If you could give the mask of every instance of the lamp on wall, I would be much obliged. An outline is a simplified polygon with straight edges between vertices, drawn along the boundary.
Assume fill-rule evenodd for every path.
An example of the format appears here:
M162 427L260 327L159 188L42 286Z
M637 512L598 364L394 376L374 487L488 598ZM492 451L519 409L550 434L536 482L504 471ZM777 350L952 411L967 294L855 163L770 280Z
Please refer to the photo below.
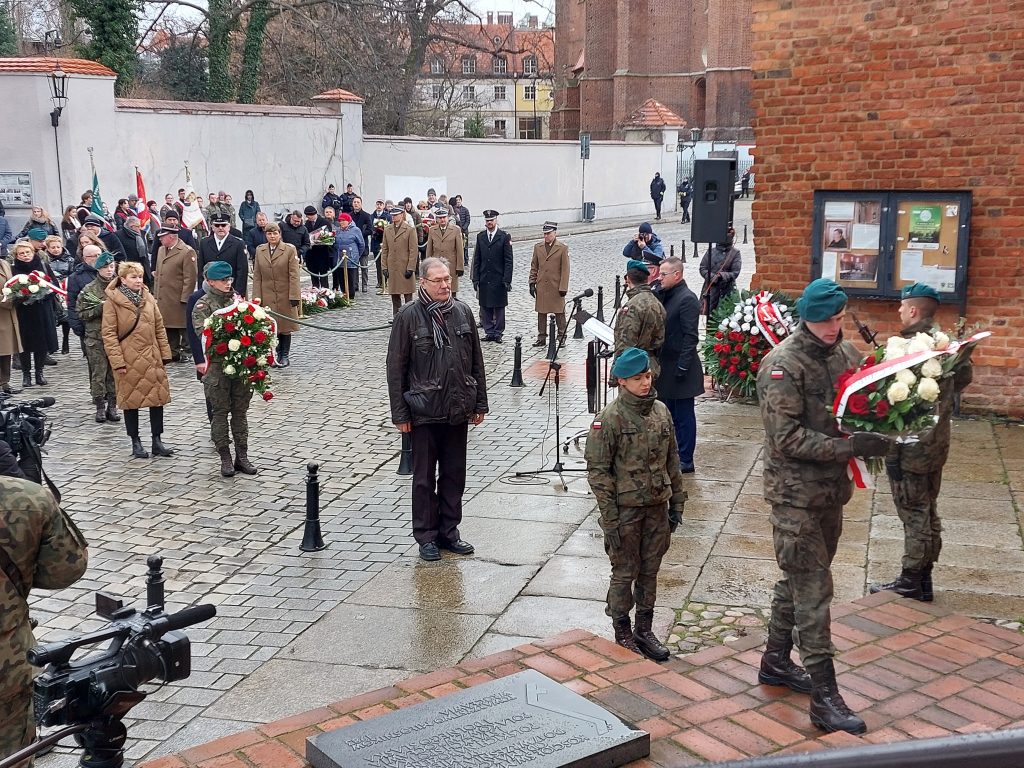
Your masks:
M514 130L513 137L517 139L519 138L518 114L518 95L517 84L520 77L520 75L517 70L512 73L513 85L513 94L514 116Z
M677 148L680 152L685 148L693 149L700 140L702 133L701 128L690 128L690 137L689 141L685 140L679 140Z

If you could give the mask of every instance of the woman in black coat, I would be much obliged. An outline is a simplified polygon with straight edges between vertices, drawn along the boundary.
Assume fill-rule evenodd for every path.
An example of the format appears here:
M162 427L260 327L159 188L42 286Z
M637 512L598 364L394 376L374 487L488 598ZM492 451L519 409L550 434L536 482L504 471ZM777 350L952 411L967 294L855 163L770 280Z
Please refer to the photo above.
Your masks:
M35 365L35 383L44 387L47 383L43 375L43 369L48 352L57 348L56 319L53 310L53 301L47 298L28 304L20 303L16 305L16 311L23 350L20 355L24 387L32 386L31 368L34 359ZM14 257L12 268L13 275L26 274L36 271L43 273L51 283L56 284L56 279L48 265L44 263L28 242L16 244L13 249Z

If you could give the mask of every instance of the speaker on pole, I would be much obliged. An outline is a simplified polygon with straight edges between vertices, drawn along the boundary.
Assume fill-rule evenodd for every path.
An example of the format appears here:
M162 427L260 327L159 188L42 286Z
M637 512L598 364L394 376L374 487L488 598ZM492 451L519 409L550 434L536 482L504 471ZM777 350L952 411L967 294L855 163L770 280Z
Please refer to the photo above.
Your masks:
M736 161L732 159L709 158L696 160L693 197L693 210L691 230L691 241L697 243L714 243L726 241L733 217L733 199L732 194L735 183L736 169Z

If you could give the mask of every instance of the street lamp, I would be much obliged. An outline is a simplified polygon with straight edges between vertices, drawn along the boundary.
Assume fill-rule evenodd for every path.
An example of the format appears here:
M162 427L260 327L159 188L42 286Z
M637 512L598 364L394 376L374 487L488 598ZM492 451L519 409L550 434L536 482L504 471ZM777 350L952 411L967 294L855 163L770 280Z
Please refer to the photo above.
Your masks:
M513 86L513 94L514 116L514 138L519 139L518 114L518 96L517 85L520 74L516 71L512 72Z
M540 139L537 121L537 110L538 88L538 75L534 73L533 80L533 131L535 140Z
M55 67L47 78L54 109L50 112L50 119L54 134L58 187L61 211L64 209L64 204L58 130L61 115L68 102L67 92L68 82L68 76L61 68L59 59L55 59ZM61 46L61 41L58 30L48 30L44 36L44 45L52 50Z

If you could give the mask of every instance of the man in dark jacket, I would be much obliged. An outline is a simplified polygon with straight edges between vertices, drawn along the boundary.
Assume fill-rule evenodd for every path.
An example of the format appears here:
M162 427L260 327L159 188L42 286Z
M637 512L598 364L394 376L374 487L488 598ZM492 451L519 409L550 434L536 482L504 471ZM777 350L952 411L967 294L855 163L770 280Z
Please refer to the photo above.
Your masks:
M79 338L84 339L85 331L85 325L78 316L76 311L78 297L82 289L96 278L98 274L95 265L97 258L102 252L97 245L85 246L82 255L82 262L77 265L67 280L67 293L68 321L72 330Z
M244 235L244 239L250 260L255 259L256 249L261 245L267 243L265 228L268 223L268 218L262 211L256 214L254 227L249 229Z
M699 301L683 279L683 261L675 256L664 261L661 266L661 289L659 297L665 308L665 339L660 353L661 371L656 383L657 398L664 402L672 416L678 449L681 473L694 473L694 452L696 437L696 424L694 406L695 397L704 393L704 376L697 349L698 343Z
M321 201L321 211L328 207L334 208L336 211L341 209L342 200L340 196L336 194L336 190L335 185L331 184L327 188L327 190Z
M302 215L298 210L294 210L280 222L282 241L294 246L301 262L305 262L306 254L310 246L309 233L302 221Z
M411 434L413 462L412 510L413 532L423 561L440 560L439 546L464 556L474 552L473 546L461 538L458 526L462 518L462 497L465 489L468 424L479 425L488 411L485 375L481 347L470 308L452 296L450 271L441 259L429 258L423 261L416 300L404 305L395 316L387 356L387 376L392 418L400 432Z
M124 251L126 261L136 261L143 266L145 283L148 288L153 289L152 265L149 247L141 230L141 222L136 216L129 216L122 227L118 229L116 235L120 241Z
M665 191L666 191L666 185L659 172L656 172L650 184L650 194L651 198L654 203L656 212L656 220L661 220L661 209Z
M707 314L708 318L714 312L723 297L729 295L733 290L742 267L741 253L734 246L735 228L729 227L726 240L709 249L704 256L699 267L700 274L704 279L701 295L702 300L706 295Z
M352 210L351 215L353 224L362 234L366 246L360 259L360 280L361 292L367 292L368 284L369 260L369 251L374 229L373 219L369 212L363 209L362 198L357 195L352 199Z
M509 234L497 227L497 210L484 210L485 230L478 233L471 268L471 280L478 297L482 326L487 337L501 338L505 329L505 309L508 304L508 294L511 289L513 269L513 251Z
M201 240L198 255L197 271L198 275L197 286L202 284L204 266L213 262L220 261L228 263L234 277L233 288L240 296L246 297L248 288L248 255L243 240L229 233L230 221L227 213L217 213L211 217L212 235Z
M390 215L386 208L386 201L378 199L375 205L375 209L371 215L371 225L372 235L369 245L370 251L375 261L377 281L377 295L384 295L384 281L381 263L379 256L384 234L384 229L390 222Z
M192 231L185 227L181 227L180 216L176 209L171 209L165 216L163 222L162 227L168 229L177 229L177 232L179 240L198 252L198 246L194 235ZM157 258L161 244L158 237L154 237L153 242L150 248L150 262L154 271L158 268Z

